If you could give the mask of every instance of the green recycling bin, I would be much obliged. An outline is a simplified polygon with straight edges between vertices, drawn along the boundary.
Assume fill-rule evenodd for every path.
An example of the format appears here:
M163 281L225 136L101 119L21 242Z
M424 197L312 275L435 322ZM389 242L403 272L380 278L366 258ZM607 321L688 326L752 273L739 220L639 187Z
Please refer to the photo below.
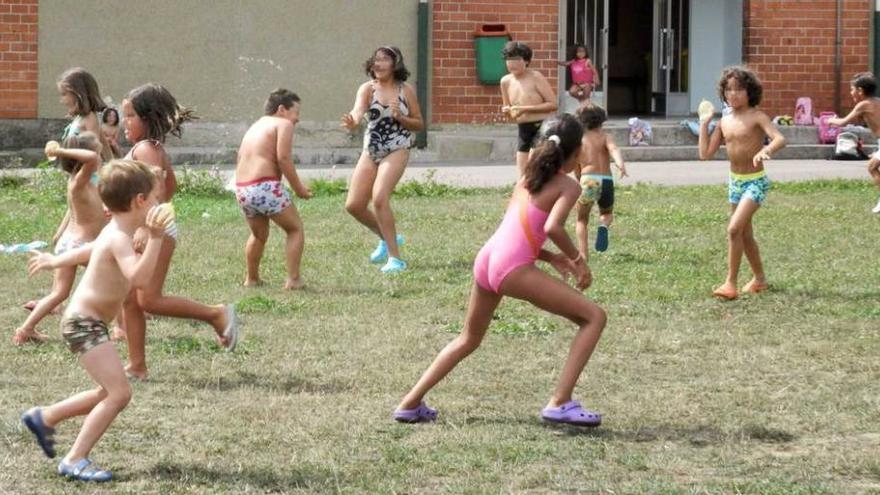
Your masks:
M498 85L501 79L507 72L506 65L502 53L505 44L511 39L505 24L480 24L475 33L476 70L478 79L481 84L492 85Z

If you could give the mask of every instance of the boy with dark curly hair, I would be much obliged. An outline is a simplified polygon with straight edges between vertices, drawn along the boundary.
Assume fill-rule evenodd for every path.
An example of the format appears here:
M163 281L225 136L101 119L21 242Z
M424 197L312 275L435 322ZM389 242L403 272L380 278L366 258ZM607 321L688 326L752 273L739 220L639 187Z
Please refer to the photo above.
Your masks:
M714 296L727 300L738 298L737 276L744 252L754 276L740 291L744 293L760 293L768 288L757 243L753 234L752 217L763 202L770 187L770 182L764 169L764 161L785 146L785 139L772 123L767 115L756 108L762 98L762 86L756 75L745 67L728 67L723 70L718 86L720 99L729 105L731 112L723 117L710 136L709 129L710 118L701 119L699 138L699 156L701 160L712 159L724 140L730 164L730 174L728 188L731 215L728 225L728 273L725 282L713 291ZM764 145L765 136L770 138L769 144Z

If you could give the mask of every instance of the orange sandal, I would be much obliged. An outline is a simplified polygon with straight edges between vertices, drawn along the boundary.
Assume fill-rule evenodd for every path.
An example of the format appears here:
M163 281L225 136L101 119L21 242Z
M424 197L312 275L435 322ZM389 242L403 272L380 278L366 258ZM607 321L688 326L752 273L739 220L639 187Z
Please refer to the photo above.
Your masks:
M732 300L737 299L738 295L735 287L732 287L725 284L715 289L712 294L716 297L727 300Z
M768 290L769 286L766 282L760 283L753 279L746 284L746 285L742 287L741 292L745 293L749 293L756 294Z

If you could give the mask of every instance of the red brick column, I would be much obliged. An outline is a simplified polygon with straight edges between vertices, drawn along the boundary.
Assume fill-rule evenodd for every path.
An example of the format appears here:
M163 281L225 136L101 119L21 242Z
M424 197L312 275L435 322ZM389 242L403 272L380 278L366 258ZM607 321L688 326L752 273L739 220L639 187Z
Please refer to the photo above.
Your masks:
M433 39L431 113L433 123L488 123L502 120L500 109L502 102L498 85L481 85L477 79L475 63L474 36L478 23L505 23L514 40L525 42L534 52L531 68L541 71L549 80L555 90L556 84L558 49L558 0L433 0Z
M38 45L38 0L0 0L0 118L24 119L37 117Z
M746 0L744 7L744 61L756 71L764 86L762 109L771 116L779 114L793 115L796 98L807 95L812 98L814 115L824 111L834 111L834 93L838 90L843 113L853 108L849 92L849 82L855 72L869 71L869 32L874 0L843 0L841 22L841 85L835 89L835 56L836 2L832 0Z

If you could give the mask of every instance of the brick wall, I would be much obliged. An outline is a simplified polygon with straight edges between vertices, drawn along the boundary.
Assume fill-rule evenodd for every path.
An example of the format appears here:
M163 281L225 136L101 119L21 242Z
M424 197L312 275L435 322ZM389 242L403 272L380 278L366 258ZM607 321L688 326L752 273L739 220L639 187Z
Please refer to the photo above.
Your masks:
M0 118L10 118L14 119L37 118L37 92L38 64L37 60L38 44L37 32L38 24L38 11L37 0L0 0Z
M764 86L763 110L771 116L779 114L793 115L795 100L800 96L812 97L814 115L824 111L834 111L834 90L840 93L841 112L847 112L853 107L849 92L849 81L854 73L869 70L869 39L870 19L873 9L874 0L842 0L841 53L842 65L840 86L835 89L835 54L836 2L832 0L744 0L744 61L756 71Z
M502 23L507 25L513 39L527 43L534 51L531 68L541 71L550 81L552 88L556 87L558 48L558 0L433 0L433 39L431 113L433 123L485 123L503 121L500 109L502 102L498 85L482 85L478 82L475 68L474 33L480 23Z

